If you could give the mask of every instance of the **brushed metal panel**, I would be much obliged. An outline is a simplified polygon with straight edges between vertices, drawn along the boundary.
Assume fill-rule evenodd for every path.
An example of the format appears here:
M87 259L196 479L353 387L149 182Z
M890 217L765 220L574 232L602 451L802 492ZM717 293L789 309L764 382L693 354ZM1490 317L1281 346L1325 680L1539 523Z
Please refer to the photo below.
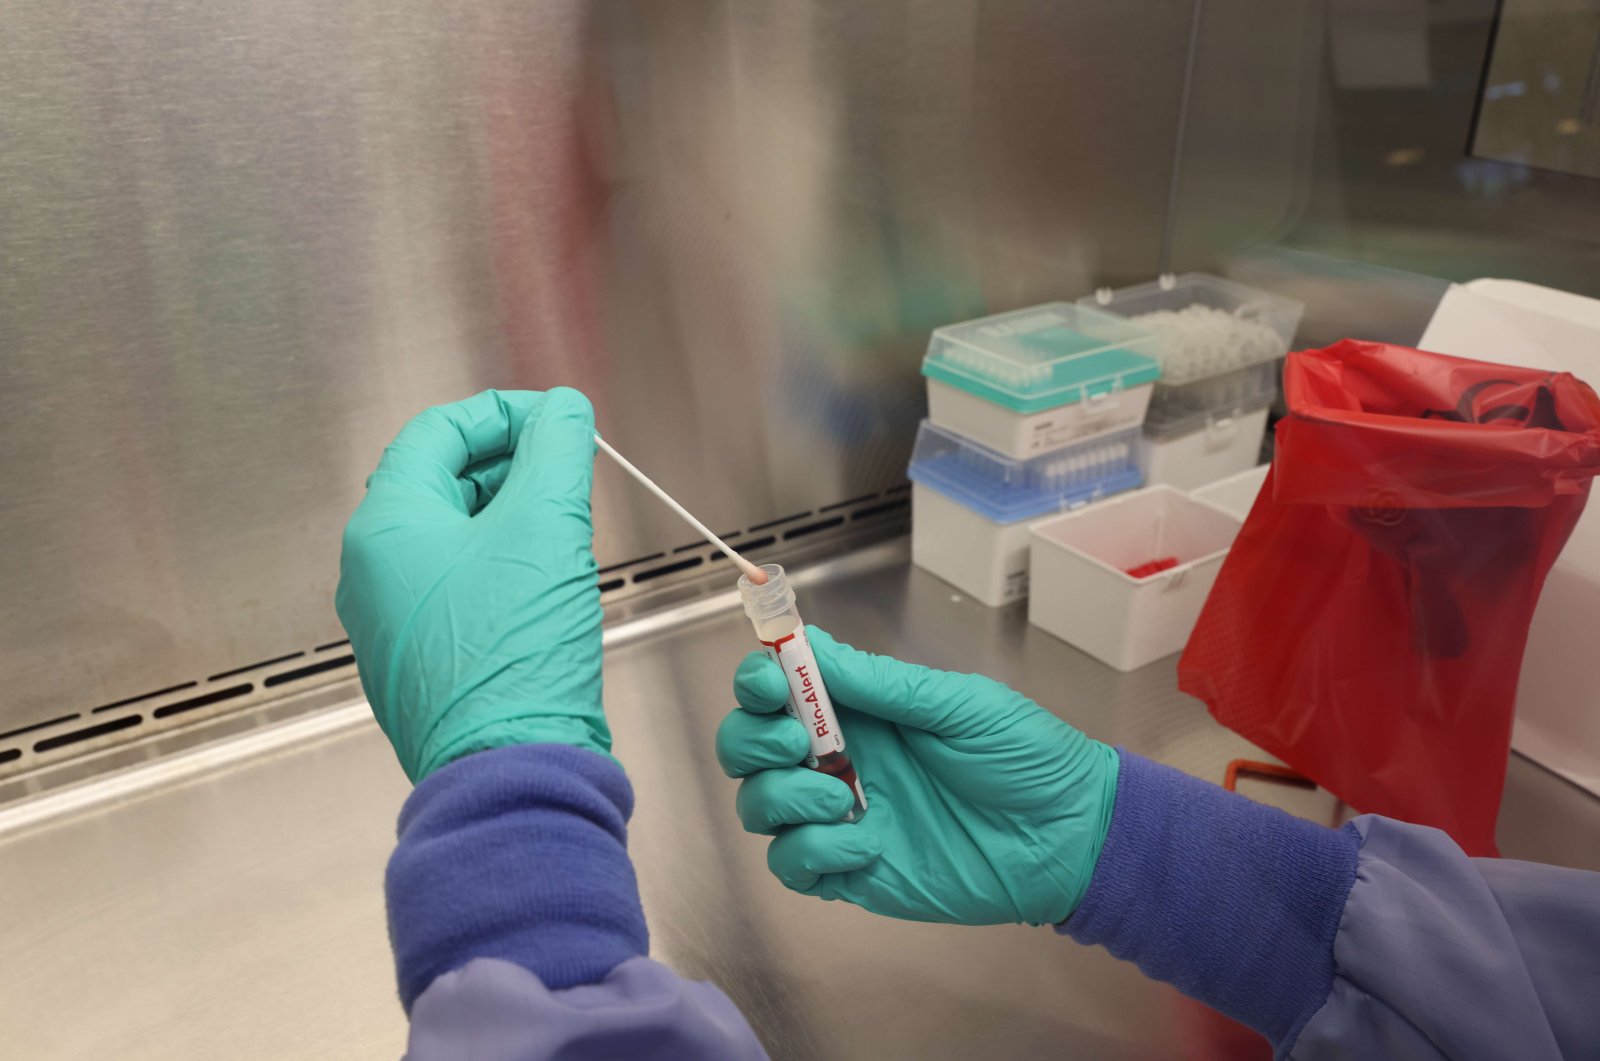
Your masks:
M549 135L527 159L551 188L518 208L519 238L547 239L575 202L570 149L584 5L541 4L535 18L508 3L453 13L435 5L228 4L8 4L0 47L0 141L0 311L0 430L3 434L0 581L12 606L0 622L0 730L113 701L342 638L330 607L339 529L385 436L426 402L510 379L497 299L518 296L492 283L495 242L513 238L492 201L491 118L529 102L528 116ZM559 352L577 330L570 313L548 313L540 340ZM564 372L559 359L518 375L528 386L552 382ZM525 63L539 71L536 87L507 76Z
M331 605L339 531L381 446L414 411L489 386L579 385L595 398L602 430L713 524L733 530L882 490L900 481L922 402L916 366L930 326L957 317L1086 291L1098 274L1148 276L1159 237L1186 32L1187 3L747 3L682 0L629 4L494 0L468 5L154 0L134 5L4 0L0 17L0 593L0 733L340 640ZM613 469L601 466L594 501L602 566L687 545L686 531Z
M1196 0L1199 13L1193 69L1187 89L1186 119L1174 198L1171 271L1216 270L1218 260L1279 239L1300 218L1310 178L1319 125L1316 119L1326 60L1324 5L1320 0L1286 0L1266 5L1246 0Z

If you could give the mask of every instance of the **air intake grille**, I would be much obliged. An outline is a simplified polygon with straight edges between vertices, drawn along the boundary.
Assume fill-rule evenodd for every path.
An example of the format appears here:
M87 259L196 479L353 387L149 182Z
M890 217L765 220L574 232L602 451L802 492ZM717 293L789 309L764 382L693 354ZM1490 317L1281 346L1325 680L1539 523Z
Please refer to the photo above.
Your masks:
M45 719L0 734L0 780L284 697L354 677L354 659L347 641L336 641L282 654L99 705ZM758 524L723 536L734 548L760 563L795 549L871 532L889 534L905 525L909 483ZM707 542L694 541L672 549L601 568L599 576L602 603L629 601L664 588L712 576L730 566L724 556Z

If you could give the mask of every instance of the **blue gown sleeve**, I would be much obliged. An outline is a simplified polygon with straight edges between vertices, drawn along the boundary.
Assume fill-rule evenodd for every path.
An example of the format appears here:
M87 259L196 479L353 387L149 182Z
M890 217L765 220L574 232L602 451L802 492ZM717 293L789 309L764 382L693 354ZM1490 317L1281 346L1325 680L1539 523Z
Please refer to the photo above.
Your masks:
M1292 1056L1310 1061L1346 1057L1600 1059L1600 874L1510 860L1468 858L1444 833L1379 817L1363 817L1351 823L1362 839L1356 876L1332 949L1337 975L1328 999L1302 1031Z
M685 980L647 957L648 937L625 835L633 794L622 769L610 758L566 745L542 744L501 748L464 757L429 776L414 791L401 812L398 843L386 876L389 928L402 1004L412 1021L408 1057L416 1061L469 1057L485 1061L649 1056L662 1058L753 1059L767 1056L733 1003L711 985Z
M1517 862L1469 858L1439 831L1368 815L1334 831L1309 823L1123 751L1109 835L1083 904L1058 930L1106 949L1267 1036L1277 1058L1319 1059L1341 1057L1554 1059L1600 1054L1600 874Z

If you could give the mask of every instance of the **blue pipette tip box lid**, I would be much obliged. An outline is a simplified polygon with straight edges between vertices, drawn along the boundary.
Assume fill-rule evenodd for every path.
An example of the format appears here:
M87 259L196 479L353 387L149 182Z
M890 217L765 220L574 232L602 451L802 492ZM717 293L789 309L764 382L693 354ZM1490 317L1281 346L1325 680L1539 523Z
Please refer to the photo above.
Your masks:
M912 481L941 493L995 523L1005 524L1064 510L1143 485L1137 460L1140 431L1137 427L1098 437L1027 460L1014 459L924 420L920 427L907 475Z
M1154 355L1156 336L1116 315L1080 305L1058 302L1013 311L935 329L922 364L923 376L960 389L1018 413L1034 413L1078 402L1099 394L1153 383L1161 373Z

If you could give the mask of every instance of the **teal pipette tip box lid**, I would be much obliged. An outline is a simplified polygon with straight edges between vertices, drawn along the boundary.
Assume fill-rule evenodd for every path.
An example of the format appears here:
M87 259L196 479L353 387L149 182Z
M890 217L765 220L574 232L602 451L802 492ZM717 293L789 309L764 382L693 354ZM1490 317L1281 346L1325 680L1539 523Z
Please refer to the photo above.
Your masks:
M1103 394L1153 383L1160 374L1160 365L1153 355L1157 337L1115 315L1061 301L941 327L933 333L921 370L925 377L956 388L1017 413L1030 414L1080 402Z

